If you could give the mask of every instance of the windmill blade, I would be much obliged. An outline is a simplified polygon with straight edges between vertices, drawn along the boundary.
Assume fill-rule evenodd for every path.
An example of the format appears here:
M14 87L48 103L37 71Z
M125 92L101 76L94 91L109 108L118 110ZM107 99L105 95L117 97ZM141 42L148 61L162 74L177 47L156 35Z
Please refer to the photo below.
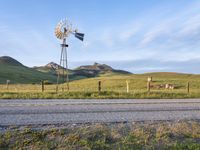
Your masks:
M59 39L63 39L67 37L72 29L71 28L69 25L71 23L67 21L69 20L64 19L60 21L57 25L55 29L55 36ZM66 32L65 30L66 28Z
M75 37L82 41L84 40L84 34L82 33L77 33L76 31L75 36Z

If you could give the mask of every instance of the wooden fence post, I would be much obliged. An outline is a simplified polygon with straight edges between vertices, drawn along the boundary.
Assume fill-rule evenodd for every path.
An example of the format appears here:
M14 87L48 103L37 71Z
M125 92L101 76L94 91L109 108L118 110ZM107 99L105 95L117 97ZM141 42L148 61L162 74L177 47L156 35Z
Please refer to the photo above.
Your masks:
M6 83L6 88L8 91L9 87L10 80L7 80Z
M127 79L126 82L127 88L126 89L128 94L129 92L129 81Z
M56 93L58 93L58 85L56 85Z
M98 92L101 92L101 81L99 81L98 84Z
M187 82L187 91L188 95L190 91L190 84L191 83Z
M41 82L42 86L42 92L44 92L44 81Z
M150 81L148 81L147 84L147 91L150 92L151 84L150 86Z

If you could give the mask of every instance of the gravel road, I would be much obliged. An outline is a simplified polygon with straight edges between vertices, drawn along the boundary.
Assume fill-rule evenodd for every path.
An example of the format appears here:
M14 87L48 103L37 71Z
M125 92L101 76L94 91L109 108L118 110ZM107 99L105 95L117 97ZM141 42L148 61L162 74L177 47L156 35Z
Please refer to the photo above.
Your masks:
M76 123L109 122L120 122L143 121L150 121L173 120L200 120L200 99L167 99L163 100L153 99L140 99L128 100L122 99L114 100L116 99L100 100L56 100L58 99L50 100L16 100L0 100L0 126L15 125L37 125L60 124Z

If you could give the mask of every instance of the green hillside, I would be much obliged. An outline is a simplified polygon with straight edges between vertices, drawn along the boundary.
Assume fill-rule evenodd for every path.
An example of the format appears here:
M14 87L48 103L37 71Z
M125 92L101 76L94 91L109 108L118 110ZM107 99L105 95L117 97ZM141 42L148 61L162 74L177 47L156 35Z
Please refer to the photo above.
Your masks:
M0 82L1 84L5 84L7 80L10 80L10 83L27 83L31 84L36 83L40 83L42 79L43 80L48 80L51 82L56 82L56 77L50 74L40 72L34 69L29 68L23 65L14 59L10 57L6 56L2 56L4 57L0 57Z

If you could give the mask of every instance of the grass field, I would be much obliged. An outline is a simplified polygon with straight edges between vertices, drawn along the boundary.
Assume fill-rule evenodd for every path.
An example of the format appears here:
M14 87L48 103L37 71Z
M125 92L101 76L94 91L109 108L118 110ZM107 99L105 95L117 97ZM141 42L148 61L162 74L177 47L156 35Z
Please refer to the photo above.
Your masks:
M200 123L195 121L183 121L181 122L169 122L139 123L129 123L107 124L89 124L73 125L69 125L65 127L54 127L48 128L48 127L44 130L39 128L35 129L31 127L25 127L20 129L16 127L12 127L8 130L4 132L0 133L0 148L5 150L10 149L16 150L21 149L40 149L45 150L54 149L65 150L63 149L78 150L76 149L85 150L128 150L132 149L137 150L146 149L151 150L155 149L186 150L200 150Z
M30 98L200 98L200 75L185 74L169 73L147 73L149 74L133 75L113 75L105 74L100 77L84 79L72 81L70 83L70 89L68 92L66 89L66 84L60 84L58 92L56 94L56 85L45 85L44 92L41 92L41 85L37 84L15 84L11 85L7 88L5 84L0 85L0 98L25 98L23 99ZM151 91L149 94L147 91L147 79L150 75L153 78ZM159 85L163 85L165 84L173 84L175 87L175 89L170 89L158 88ZM101 81L102 86L102 90L99 94L98 89L98 82ZM129 81L129 93L126 93L126 81ZM187 93L187 85L188 81L190 84L190 94Z

